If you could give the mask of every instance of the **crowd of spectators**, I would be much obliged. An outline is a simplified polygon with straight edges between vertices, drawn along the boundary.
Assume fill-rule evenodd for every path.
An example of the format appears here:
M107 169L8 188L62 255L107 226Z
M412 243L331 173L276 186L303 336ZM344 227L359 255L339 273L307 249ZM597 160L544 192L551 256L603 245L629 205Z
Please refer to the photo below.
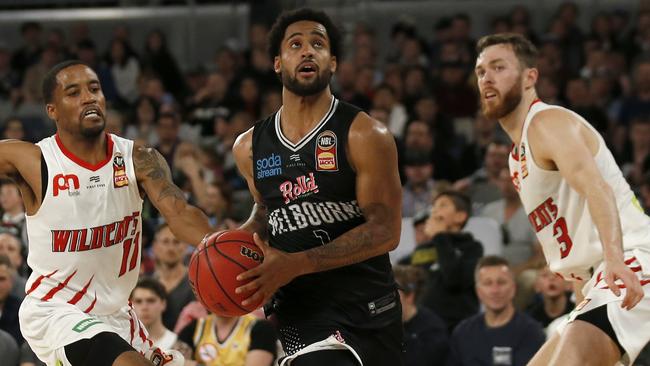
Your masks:
M360 107L387 126L397 141L403 187L404 230L413 230L413 240L400 243L407 253L396 270L404 307L408 350L428 352L426 357L408 357L409 365L443 365L448 354L452 365L468 364L464 340L494 337L496 344L484 344L495 364L522 365L541 343L540 332L573 307L567 285L545 270L541 251L510 181L507 166L510 143L496 121L484 118L480 113L474 73L475 41L471 17L462 13L432 21L432 34L424 34L411 22L402 19L391 26L389 45L378 44L377 29L363 22L356 23L331 84L335 96ZM48 69L64 59L77 58L95 68L108 104L107 131L157 147L172 168L174 180L191 202L203 210L217 229L234 228L247 218L253 205L244 180L238 173L230 150L237 136L259 120L277 111L281 104L281 86L267 51L268 24L251 23L245 49L218 45L213 59L184 71L166 45L166 35L160 30L150 31L143 46L133 44L130 29L117 25L106 48L90 38L88 25L81 23L69 29L50 28L31 22L21 25L22 44L10 46L0 43L0 137L35 141L54 133L54 124L45 118L40 83ZM563 2L544 29L533 29L530 10L521 5L491 20L491 32L514 32L526 35L540 49L538 95L544 102L566 106L586 118L603 136L646 212L650 212L650 9L632 13L621 10L597 12L586 28L578 25L579 6ZM175 239L151 204L145 202L142 275L154 277L154 284L144 284L132 296L146 298L162 318L149 320L155 337L171 339L167 332L180 333L208 315L193 299L187 279L188 246ZM2 181L0 185L0 347L23 346L20 366L39 365L24 344L13 313L24 296L24 284L29 271L26 260L28 249L21 198L15 182ZM499 337L507 340L520 333L522 326L529 330L529 345L497 344ZM419 333L436 332L425 336L436 344L422 344ZM191 358L194 344L185 344L185 350ZM508 318L493 318L505 308ZM233 325L217 318L215 324Z

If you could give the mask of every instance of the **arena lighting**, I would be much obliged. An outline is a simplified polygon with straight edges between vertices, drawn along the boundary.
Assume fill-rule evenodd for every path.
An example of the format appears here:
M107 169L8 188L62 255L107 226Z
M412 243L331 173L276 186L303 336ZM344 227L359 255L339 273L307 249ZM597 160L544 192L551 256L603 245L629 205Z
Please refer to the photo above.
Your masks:
M126 19L150 18L162 18L191 16L196 15L197 7L193 6L172 6L170 7L125 7L103 8L59 9L42 9L15 11L4 11L0 12L0 21L7 22L41 21L45 20L50 21L82 21ZM247 14L249 11L248 6L244 4L237 5L214 5L200 6L200 11L202 15L231 15L235 12L241 14Z

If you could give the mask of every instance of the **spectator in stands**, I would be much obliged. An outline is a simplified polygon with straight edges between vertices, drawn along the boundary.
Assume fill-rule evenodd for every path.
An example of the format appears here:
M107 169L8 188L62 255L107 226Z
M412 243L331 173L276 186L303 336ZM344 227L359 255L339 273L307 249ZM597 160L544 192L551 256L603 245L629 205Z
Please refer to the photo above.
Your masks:
M16 104L17 92L20 83L19 74L11 66L11 60L12 54L10 49L6 43L0 43L0 101L10 102L14 105Z
M187 91L187 87L184 80L177 62L175 58L168 48L165 34L160 29L155 29L148 34L146 40L142 57L142 68L145 73L151 73L160 77L163 84L164 88L172 93L176 100L184 100Z
M647 160L650 159L650 115L646 116L641 116L632 120L629 129L629 143L625 144L626 148L624 151L623 160L625 162L621 168L629 183L635 186L639 185L642 181L643 175L646 169L645 165Z
M135 140L140 140L149 145L155 146L158 142L159 138L155 128L156 122L158 119L158 111L159 107L157 102L151 98L142 96L138 99L133 109L133 117L131 117L132 124L128 125L125 133L127 138Z
M475 270L476 292L480 300L485 312L470 317L461 322L453 332L450 343L450 355L447 366L494 365L502 365L521 366L526 365L544 342L545 336L541 327L538 323L527 315L516 310L512 301L515 294L515 286L514 275L505 259L494 256L488 256L481 259L478 263Z
M139 95L137 87L137 81L140 74L140 67L137 58L129 52L126 42L120 39L113 39L110 44L109 48L108 63L114 81L118 96L123 102L129 105L135 102Z
M0 254L0 330L4 330L13 337L17 344L21 345L24 341L20 329L18 314L21 302L20 299L11 295L11 290L13 286L14 270L13 266L9 258L5 254Z
M568 81L565 90L565 94L567 101L567 107L573 110L584 118L599 132L604 136L608 130L609 124L608 118L604 110L595 104L590 91L590 84L588 80L580 78L576 78Z
M434 167L433 177L436 179L451 180L455 175L455 171L453 158L440 146L431 125L419 120L413 120L407 125L404 138L403 149L399 157L404 158L407 151L425 151L429 153L429 158L432 162Z
M527 312L532 318L536 320L545 328L554 320L559 317L572 311L575 305L571 299L570 285L561 277L552 272L548 266L546 266L539 271L536 283L536 290L541 296L528 307Z
M21 119L15 117L11 117L5 121L2 127L2 139L7 139L26 140L26 133L24 124Z
M398 286L402 308L402 320L404 324L404 331L405 355L404 366L426 366L443 365L448 351L448 336L446 323L432 311L424 307L417 305L426 276L426 272L418 267L406 266L393 266L393 272Z
M403 136L405 127L408 117L405 107L400 103L396 96L395 90L387 84L383 84L376 87L373 99L373 108L385 109L389 112L388 121L388 128L395 137L400 138Z
M124 135L124 116L119 111L112 109L107 109L105 117L105 121L106 125L105 130L108 133L114 134L123 137Z
M2 364L8 366L18 366L19 364L20 353L18 345L12 336L4 330L0 329L0 356L2 359Z
M187 272L187 268L184 262L187 251L188 244L178 240L171 231L167 224L162 224L157 229L153 241L152 250L155 263L155 270L153 276L156 279L164 286L167 294L166 308L163 314L163 324L168 329L173 329L179 315L183 307L195 299L191 289Z
M152 340L155 346L163 350L178 349L184 349L178 343L178 335L165 327L162 322L162 315L166 307L166 299L167 295L164 287L160 282L152 278L144 278L139 280L135 287L132 291L129 300L132 304L138 318L143 324L147 330L148 334L148 338Z
M158 141L156 148L166 160L170 167L174 167L174 158L176 150L180 143L179 133L180 127L180 117L178 114L171 112L163 113L158 117L156 128L158 139Z
M474 118L473 133L473 141L465 145L460 157L459 168L459 173L463 177L468 176L479 169L483 163L488 145L497 138L497 131L501 130L497 121L486 118L480 111Z
M632 94L623 100L619 110L619 114L616 119L625 126L629 126L634 119L650 115L650 58L644 57L636 63L633 69L632 86L633 87ZM650 29L648 29L648 34L650 37Z
M22 245L19 239L11 232L7 231L5 227L0 228L0 255L4 255L8 257L12 265L11 273L13 286L12 285L11 295L22 300L25 296L26 277L24 276L26 271L23 268L24 260L22 254Z
M46 47L41 53L39 61L26 69L22 85L22 95L25 103L36 104L42 103L43 99L42 92L42 82L47 72L61 60L57 50L51 47Z
M430 205L432 194L434 187L433 172L434 168L429 153L424 150L409 150L405 152L404 163L404 171L406 178L402 191L402 217L412 217L418 212L427 209Z
M510 149L508 144L498 139L492 141L487 147L486 153L484 158L483 167L476 170L473 174L454 183L454 188L468 194L475 205L475 209L480 210L486 204L498 200L502 198L501 192L499 186L500 175L503 168L507 167L508 160L508 156Z
M19 231L18 236L21 240L23 246L28 247L28 240L25 222L25 210L19 188L14 180L0 180L0 207L2 211L2 224L5 225L7 224L15 226Z
M483 254L483 246L468 233L461 232L471 214L471 202L464 194L454 191L443 191L436 196L424 229L428 242L416 248L412 258L418 260L419 252L425 256L427 250L435 249L435 253L429 252L429 257L432 261L429 267L426 285L422 295L421 304L431 309L445 321L450 332L462 320L478 311L478 303L474 290L474 269L479 259ZM422 266L427 264L417 263Z
M256 318L254 315L250 314L239 317L224 317L214 314L211 314L193 321L179 333L179 339L190 346L190 351L184 354L189 365L213 366L228 365L263 366L272 366L277 352L277 338L274 327L268 321Z
M489 203L482 209L481 216L492 218L500 225L503 236L503 251L502 255L510 264L515 275L517 286L517 293L515 299L515 306L520 309L528 304L533 293L533 287L538 269L545 263L541 247L538 243L520 199L514 185L508 168L503 168L500 175L498 184L502 194L502 199Z
M369 98L358 90L356 84L358 71L354 63L347 61L340 61L336 71L336 78L333 86L335 95L342 100L355 105L364 110L367 111L371 108L371 102Z
M37 63L40 58L42 50L41 40L42 28L40 24L36 22L26 22L21 25L20 30L23 41L23 45L14 52L11 62L12 69L18 73L20 80L22 80L27 68Z
M89 66L96 72L102 87L102 91L108 103L115 103L118 97L117 91L111 70L98 56L95 44L91 39L83 39L76 46L76 57Z

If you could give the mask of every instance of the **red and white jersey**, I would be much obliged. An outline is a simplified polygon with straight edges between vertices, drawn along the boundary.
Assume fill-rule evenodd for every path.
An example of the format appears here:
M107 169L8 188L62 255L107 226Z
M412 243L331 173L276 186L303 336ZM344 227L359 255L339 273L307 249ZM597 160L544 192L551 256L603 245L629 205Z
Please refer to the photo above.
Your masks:
M546 258L552 271L560 274L567 279L589 279L591 269L597 267L603 258L603 250L597 229L590 215L586 199L573 190L562 176L559 171L543 169L536 164L529 146L527 132L532 119L538 112L552 108L558 108L572 114L598 137L599 147L594 159L603 178L611 187L614 193L622 227L624 250L643 247L650 248L650 218L646 216L601 136L588 122L574 112L564 108L537 101L532 104L523 126L521 142L514 148L509 160L512 181L517 189L530 222L542 246Z
M27 282L26 289L27 295L45 301L71 303L87 313L104 315L113 313L128 303L128 298L137 281L140 267L141 243L141 222L142 200L139 193L132 160L133 142L107 133L107 159L95 165L89 164L74 155L64 147L57 135L44 139L38 143L47 166L47 190L41 206L36 214L26 218L29 247L28 264L34 270Z

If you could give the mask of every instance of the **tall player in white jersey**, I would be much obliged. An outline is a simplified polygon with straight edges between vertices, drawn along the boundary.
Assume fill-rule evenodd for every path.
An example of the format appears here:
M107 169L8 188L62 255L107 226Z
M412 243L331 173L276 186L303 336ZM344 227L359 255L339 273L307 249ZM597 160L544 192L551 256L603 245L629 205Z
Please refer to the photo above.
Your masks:
M529 363L535 365L613 365L618 361L631 364L650 337L650 221L644 214L600 135L579 115L564 108L545 104L537 98L535 87L538 76L536 65L537 50L526 38L513 34L497 34L481 38L477 46L478 56L475 69L480 93L482 110L486 117L497 119L514 143L510 161L511 176L552 270L563 277L581 284L585 299L571 314L569 323L561 333L552 337Z
M22 334L39 358L51 366L69 365L130 366L161 365L183 365L182 357L176 359L152 348L146 332L128 302L128 297L136 283L140 267L142 194L146 193L180 239L197 245L211 229L206 218L200 210L187 204L182 192L172 182L168 166L158 152L117 136L105 133L105 101L97 76L88 66L76 61L67 61L52 68L43 80L43 92L48 116L56 122L57 134L35 144L13 140L0 141L0 174L14 179L19 185L26 208L29 245L28 263L33 270L26 287L27 294L19 313Z

